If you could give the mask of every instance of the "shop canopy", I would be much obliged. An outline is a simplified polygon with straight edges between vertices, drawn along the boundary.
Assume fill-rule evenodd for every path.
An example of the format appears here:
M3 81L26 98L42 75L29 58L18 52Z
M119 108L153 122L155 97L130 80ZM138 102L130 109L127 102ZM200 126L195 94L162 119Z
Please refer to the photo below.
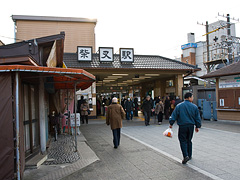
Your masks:
M76 88L79 89L83 90L91 86L92 84L95 80L95 76L82 69L62 68L55 68L34 66L22 65L3 65L1 66L0 67L0 72L14 72L33 73L37 73L33 75L35 76L27 76L26 78L46 77L48 79L47 83L52 84L54 84L54 88L57 89L74 89L75 84L76 84Z

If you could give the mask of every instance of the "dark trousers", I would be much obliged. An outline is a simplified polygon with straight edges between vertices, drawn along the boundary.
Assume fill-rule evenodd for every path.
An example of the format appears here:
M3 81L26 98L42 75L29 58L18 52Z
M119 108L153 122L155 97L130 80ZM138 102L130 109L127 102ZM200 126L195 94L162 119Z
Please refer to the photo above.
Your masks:
M163 118L163 113L161 112L159 112L158 116L157 114L158 120L158 122L162 122Z
M168 120L169 118L169 109L166 109L165 112L165 119Z
M138 108L135 104L134 116L138 116Z
M88 115L82 115L81 117L81 121L83 125L84 123L84 119L86 119L86 124L88 124Z
M112 130L113 134L113 141L114 147L118 147L120 143L120 140L121 128L116 128L118 129L114 129Z
M133 117L133 111L126 111L126 119L129 120L130 120L130 117L132 121Z
M193 135L194 129L194 125L185 125L183 126L179 126L178 137L180 144L181 150L184 158L185 157L187 156L191 158L192 156L192 140L191 142Z
M144 111L145 121L145 125L148 125L150 121L151 111Z

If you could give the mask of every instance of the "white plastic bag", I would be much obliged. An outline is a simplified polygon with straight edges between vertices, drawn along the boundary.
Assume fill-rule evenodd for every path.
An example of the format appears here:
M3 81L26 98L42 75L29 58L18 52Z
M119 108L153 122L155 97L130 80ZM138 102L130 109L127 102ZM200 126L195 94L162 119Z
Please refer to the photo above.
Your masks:
M163 133L163 135L168 137L172 137L173 133L173 132L171 128L166 129Z

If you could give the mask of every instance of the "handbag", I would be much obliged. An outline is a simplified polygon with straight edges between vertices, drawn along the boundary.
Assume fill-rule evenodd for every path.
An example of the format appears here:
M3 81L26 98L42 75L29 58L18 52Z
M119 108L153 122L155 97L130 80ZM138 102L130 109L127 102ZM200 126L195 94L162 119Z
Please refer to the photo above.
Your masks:
M88 109L87 111L89 116L91 113L91 111Z

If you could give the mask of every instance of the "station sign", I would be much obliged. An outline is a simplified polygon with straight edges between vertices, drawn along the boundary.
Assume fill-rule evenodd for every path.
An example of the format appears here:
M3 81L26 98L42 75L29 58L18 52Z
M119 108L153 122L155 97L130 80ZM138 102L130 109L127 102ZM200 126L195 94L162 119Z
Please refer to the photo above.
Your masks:
M120 48L120 61L123 62L132 62L130 63L134 62L134 49L132 48Z
M79 46L78 45L77 50L78 61L83 61L91 62L93 58L92 47L88 46ZM102 62L113 62L114 60L114 51L112 47L99 47L99 61ZM119 57L121 63L133 63L134 61L134 49L132 48L120 48L119 50L120 54L119 52L120 59Z
M78 61L92 61L92 47L84 46L78 46L77 49Z
M114 58L113 53L113 48L109 47L99 47L99 58L100 62L113 62Z

